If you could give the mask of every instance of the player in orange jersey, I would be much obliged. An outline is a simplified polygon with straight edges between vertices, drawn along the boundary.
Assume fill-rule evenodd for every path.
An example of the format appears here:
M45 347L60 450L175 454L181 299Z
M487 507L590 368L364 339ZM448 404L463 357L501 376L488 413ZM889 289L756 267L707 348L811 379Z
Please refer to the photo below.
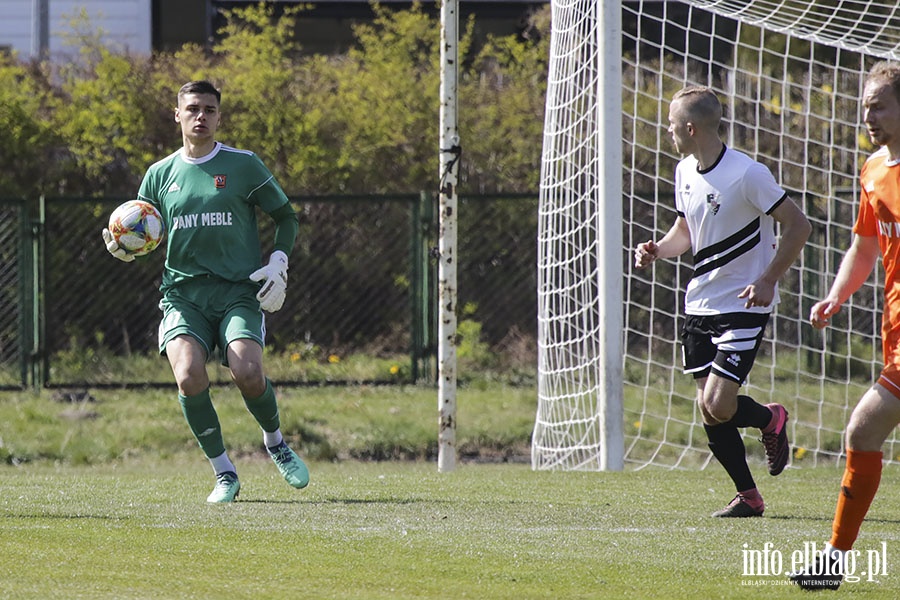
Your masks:
M812 307L810 317L813 326L820 329L825 327L847 299L867 280L880 255L885 271L884 308L882 328L884 368L877 380L864 394L851 415L846 432L847 458L834 518L832 536L823 553L804 569L790 576L802 589L837 589L843 578L847 555L856 540L862 523L879 486L882 469L882 445L900 421L900 134L900 64L880 62L872 68L866 82L863 95L864 121L871 141L881 147L862 165L860 181L861 188L859 213L853 229L854 235L852 245L842 261L828 295Z

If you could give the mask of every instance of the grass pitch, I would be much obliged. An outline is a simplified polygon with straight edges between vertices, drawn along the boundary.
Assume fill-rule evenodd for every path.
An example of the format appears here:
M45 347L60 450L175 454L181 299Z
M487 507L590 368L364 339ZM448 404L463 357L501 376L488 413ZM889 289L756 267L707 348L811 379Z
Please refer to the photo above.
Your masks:
M502 464L463 463L452 473L438 473L433 459L437 426L434 389L411 387L285 388L280 397L285 435L310 460L312 483L300 492L286 485L261 450L260 432L233 388L215 388L214 395L228 446L243 482L239 503L211 507L204 501L213 484L212 472L188 431L171 389L91 390L91 398L73 403L55 393L8 393L0 397L0 599L251 599L270 598L430 600L627 599L687 600L808 597L775 571L791 571L793 554L828 539L842 470L831 466L790 468L774 479L758 463L753 467L768 507L762 519L720 520L707 516L733 498L734 490L718 465L702 471L640 470L620 473L534 472L523 461L534 416L534 390L484 384L461 389L458 440L461 458L514 461ZM889 466L856 548L863 552L857 571L865 571L868 552L886 548L887 558L876 576L845 583L837 593L855 598L894 599L900 597L900 486L894 464ZM361 461L357 458L408 458L395 461Z
M0 598L175 599L239 598L434 599L558 599L633 598L680 599L809 597L775 573L746 575L746 551L770 549L765 562L774 567L776 551L789 571L792 553L827 540L841 471L837 468L789 469L775 479L762 474L758 480L768 505L765 518L724 520L707 516L734 495L719 468L696 471L645 470L620 473L533 472L528 466L511 464L462 464L452 473L441 473L429 462L312 462L312 484L301 492L288 487L266 459L246 455L237 462L243 486L238 503L210 506L204 501L213 484L210 468L194 453L158 461L142 458L101 465L54 466L48 463L0 467ZM887 548L887 561L877 577L843 585L837 594L858 598L896 599L900 592L900 484L889 467L857 547L864 554L858 570L865 570L866 551Z

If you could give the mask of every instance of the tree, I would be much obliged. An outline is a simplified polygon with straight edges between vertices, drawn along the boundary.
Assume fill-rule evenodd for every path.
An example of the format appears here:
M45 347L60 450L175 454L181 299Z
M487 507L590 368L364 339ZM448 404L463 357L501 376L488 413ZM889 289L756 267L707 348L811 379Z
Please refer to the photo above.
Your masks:
M297 14L306 9L302 6L285 8L276 18L274 5L260 5L225 11L226 24L220 31L221 41L213 47L216 61L210 79L221 82L226 123L222 134L235 145L252 149L257 152L277 175L283 187L295 193L313 193L318 185L327 184L323 177L312 175L326 170L332 158L322 141L323 99L329 96L331 87L326 67L320 57L303 57L294 36Z
M119 53L103 45L84 14L73 20L75 59L61 66L42 64L30 70L12 60L4 60L0 77L9 82L0 93L1 121L11 162L21 166L2 175L7 190L56 195L132 195L148 165L178 148L180 139L172 115L178 88L188 79L211 79L223 92L222 141L258 152L291 195L393 193L415 193L436 188L438 179L439 56L440 20L417 3L401 11L374 5L375 19L355 26L356 45L344 54L327 56L306 54L296 38L296 20L303 7L275 7L273 3L261 3L222 12L226 20L212 49L192 45L146 58ZM475 23L471 18L461 38L460 127L463 147L461 192L533 192L538 182L550 12L537 11L525 35L490 39L474 58L469 56Z
M0 188L4 197L19 197L37 194L54 187L56 164L52 159L59 144L59 140L52 125L45 117L52 113L50 85L39 65L28 66L17 62L10 56L0 54L0 161L5 166L0 171Z
M102 43L99 34L91 29L86 13L82 11L72 22L74 33L69 43L78 49L78 58L61 66L55 76L60 80L51 114L53 124L65 145L65 153L70 159L69 180L59 191L68 194L115 194L127 189L136 189L141 173L158 154L155 132L159 130L156 122L159 99L147 85L152 79L153 65L149 58L117 53Z
M439 56L439 26L437 20L424 12L417 2L411 9L393 12L374 4L376 16L372 23L357 25L354 30L358 44L337 65L335 93L340 103L333 115L339 143L336 165L346 192L412 192L436 188L438 172ZM460 42L460 54L464 55L470 34L466 34Z
M461 164L461 189L477 193L510 192L531 192L538 188L540 176L544 105L549 54L550 14L547 6L533 13L523 36L491 37L479 53L472 67L467 69L461 86L460 132L463 148Z

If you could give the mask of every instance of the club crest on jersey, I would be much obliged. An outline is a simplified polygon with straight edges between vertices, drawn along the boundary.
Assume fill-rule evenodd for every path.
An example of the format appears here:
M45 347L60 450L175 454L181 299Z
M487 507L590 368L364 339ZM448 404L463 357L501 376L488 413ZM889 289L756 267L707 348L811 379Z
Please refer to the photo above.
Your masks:
M713 216L717 214L720 208L720 204L717 199L717 195L712 193L706 195L707 209L708 211L712 212Z
M213 177L216 190L217 189L224 189L226 186L226 175L214 175Z

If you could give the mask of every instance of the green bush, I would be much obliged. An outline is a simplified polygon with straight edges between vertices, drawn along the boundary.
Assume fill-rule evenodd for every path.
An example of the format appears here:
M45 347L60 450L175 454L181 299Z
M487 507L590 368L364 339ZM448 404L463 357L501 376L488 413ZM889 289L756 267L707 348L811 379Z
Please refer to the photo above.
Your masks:
M375 19L355 27L356 44L344 54L321 55L304 52L294 30L300 7L276 11L271 2L223 11L225 21L212 48L193 45L147 57L117 54L102 45L84 17L79 17L71 44L78 46L78 59L63 65L21 63L0 57L0 154L8 167L0 176L5 193L60 195L133 195L147 166L180 146L179 132L171 116L178 87L189 79L208 78L223 90L222 142L256 151L276 174L288 194L367 193L416 193L437 187L440 54L438 17L417 3L402 11L374 5ZM479 193L532 191L538 186L549 27L548 9L542 9L525 35L491 38L472 56L471 43L474 20L468 23L460 39L459 129L464 150L460 170L463 186Z

